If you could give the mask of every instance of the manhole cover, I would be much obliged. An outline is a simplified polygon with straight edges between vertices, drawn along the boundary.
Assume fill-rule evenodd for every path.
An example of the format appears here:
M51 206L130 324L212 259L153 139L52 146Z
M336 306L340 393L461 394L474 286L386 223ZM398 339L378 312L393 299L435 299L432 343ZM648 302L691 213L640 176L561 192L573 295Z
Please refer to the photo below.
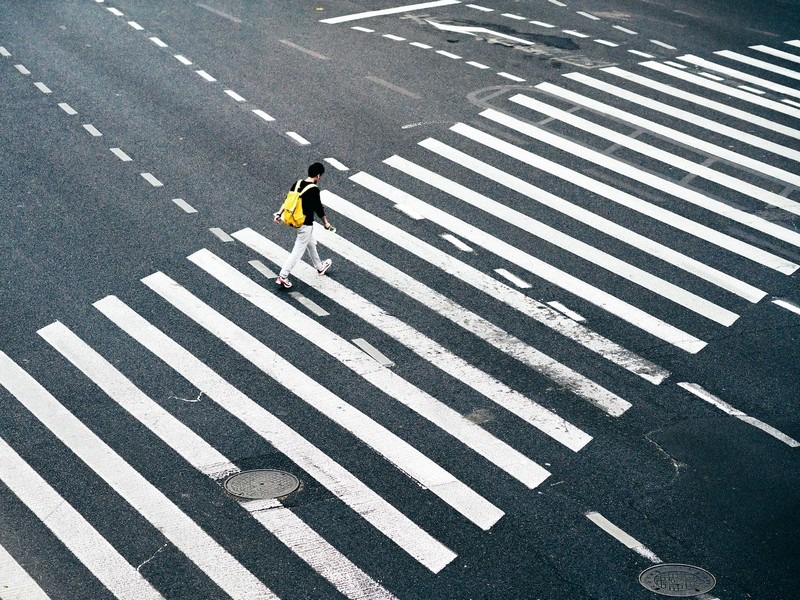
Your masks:
M271 499L280 497L290 494L298 488L300 483L297 477L289 473L278 470L261 469L241 472L230 477L224 482L224 487L228 493L243 499Z
M715 586L716 581L713 575L701 568L694 566L682 564L659 564L643 571L639 577L640 583L649 590L657 594L673 597L693 597L709 591Z

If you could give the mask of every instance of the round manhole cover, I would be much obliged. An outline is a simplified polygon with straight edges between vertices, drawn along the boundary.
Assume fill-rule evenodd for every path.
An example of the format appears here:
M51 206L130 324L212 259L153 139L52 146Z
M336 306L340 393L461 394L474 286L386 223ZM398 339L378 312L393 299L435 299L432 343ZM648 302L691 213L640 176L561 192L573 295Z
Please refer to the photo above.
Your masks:
M643 571L639 577L640 583L649 590L657 594L673 597L693 597L709 591L715 586L716 580L713 575L701 568L695 566L682 564L659 564Z
M291 474L280 470L260 469L241 472L230 477L224 482L224 487L228 493L243 499L273 499L288 495L296 490L300 484L298 478Z

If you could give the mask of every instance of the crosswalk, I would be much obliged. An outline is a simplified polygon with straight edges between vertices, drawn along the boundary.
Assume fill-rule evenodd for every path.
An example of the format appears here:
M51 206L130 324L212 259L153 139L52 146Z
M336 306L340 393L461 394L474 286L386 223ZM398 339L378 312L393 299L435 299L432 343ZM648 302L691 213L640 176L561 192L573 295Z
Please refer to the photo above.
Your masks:
M278 403L253 393L261 388L316 415L314 422L341 436L383 470L394 472L442 518L478 533L490 531L511 510L469 474L484 468L492 481L533 491L560 469L551 456L581 452L603 433L595 421L578 425L563 417L577 406L620 420L636 404L636 389L669 385L670 371L646 356L653 344L666 344L682 357L701 353L712 334L732 327L782 279L796 272L800 234L789 225L800 213L797 197L800 128L797 87L800 40L779 47L753 46L758 56L720 50L715 62L690 55L677 57L678 67L649 60L630 70L611 67L501 94L469 123L458 122L442 135L421 140L412 156L395 155L350 176L347 190L324 190L323 202L341 222L340 233L318 230L319 244L337 255L329 278L302 262L291 275L323 310L311 315L298 297L282 295L269 279L288 253L255 226L232 232L224 253L201 247L187 257L186 272L148 274L130 301L112 294L94 302L90 328L113 326L110 338L139 345L135 359L190 385L262 444L281 454L306 481L346 511L344 530L361 530L361 520L395 552L435 575L457 560L460 550L432 516L410 513L401 496L376 489L374 473L360 471L335 445L274 410ZM0 349L0 386L49 432L41 452L73 455L160 538L208 580L208 588L231 598L277 598L282 573L241 557L229 543L215 538L155 475L131 464L126 449L74 414L63 389L49 392L23 365ZM148 444L157 444L214 487L241 470L227 442L191 428L184 415L150 394L141 370L103 355L66 315L36 333L59 356L58 369L74 368L121 411L120 432L136 422L147 430ZM94 520L35 469L0 436L0 482L96 580L95 584L117 598L169 598L159 579L108 540ZM324 530L278 499L238 502L220 490L219 496L237 507L236 518L252 520L329 586L344 598L395 598L378 569L366 569L336 543L340 534ZM535 457L467 417L457 401L372 358L329 323L333 318L370 329L374 343L396 344L411 360L508 415L551 450ZM56 598L59 588L45 566L17 559L0 537L1 597ZM520 390L486 364L473 364L462 350L476 344L564 392L554 400ZM222 345L247 366L251 384L206 364L203 345L190 348L179 333L187 327L194 333L184 339ZM437 452L427 454L431 441L395 429L377 406L399 411L407 421L435 434ZM336 388L292 360L301 355L314 356L340 384ZM531 342L533 325L539 335L594 361L581 361ZM537 290L544 289L588 318L581 323L550 305ZM443 336L412 315L423 310L456 334ZM160 307L149 315L135 304L143 292ZM604 370L626 376L622 384L595 381ZM360 278L337 280L336 270L357 272ZM374 407L358 401L361 395L382 399ZM749 92L725 79L759 87ZM455 463L441 459L451 452L462 458ZM263 331L281 331L282 344ZM385 293L403 300L385 304Z

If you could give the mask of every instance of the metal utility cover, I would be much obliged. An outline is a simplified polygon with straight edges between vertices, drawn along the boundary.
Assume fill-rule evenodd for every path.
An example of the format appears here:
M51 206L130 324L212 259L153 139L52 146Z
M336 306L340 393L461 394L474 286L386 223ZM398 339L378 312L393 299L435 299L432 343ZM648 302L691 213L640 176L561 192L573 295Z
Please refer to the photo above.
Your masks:
M288 495L298 489L300 483L297 477L284 471L267 469L260 469L241 472L230 477L223 483L227 492L239 498L251 500L260 499L273 499Z
M659 564L643 571L639 577L639 582L647 589L659 595L674 597L694 597L709 591L715 586L716 580L713 575L701 568L695 566L683 564Z

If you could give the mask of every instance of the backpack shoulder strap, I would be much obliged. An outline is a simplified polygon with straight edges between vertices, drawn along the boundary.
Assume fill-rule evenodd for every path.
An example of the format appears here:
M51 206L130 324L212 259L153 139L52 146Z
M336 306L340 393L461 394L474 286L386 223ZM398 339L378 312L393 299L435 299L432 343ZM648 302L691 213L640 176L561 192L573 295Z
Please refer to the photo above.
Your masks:
M317 187L315 183L310 183L299 192L301 196L309 189ZM302 180L297 184L299 185L302 181Z

